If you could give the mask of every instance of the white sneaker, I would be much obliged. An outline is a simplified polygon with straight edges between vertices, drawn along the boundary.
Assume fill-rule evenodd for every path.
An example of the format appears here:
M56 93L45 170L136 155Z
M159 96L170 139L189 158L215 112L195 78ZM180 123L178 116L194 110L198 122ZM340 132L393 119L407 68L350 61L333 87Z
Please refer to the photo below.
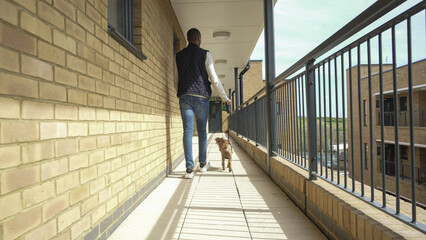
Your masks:
M192 172L190 173L185 173L185 178L188 179L192 179L194 175L194 173Z
M201 165L203 164L200 163L200 171L202 172L206 172L210 166L210 162L208 161L202 168Z

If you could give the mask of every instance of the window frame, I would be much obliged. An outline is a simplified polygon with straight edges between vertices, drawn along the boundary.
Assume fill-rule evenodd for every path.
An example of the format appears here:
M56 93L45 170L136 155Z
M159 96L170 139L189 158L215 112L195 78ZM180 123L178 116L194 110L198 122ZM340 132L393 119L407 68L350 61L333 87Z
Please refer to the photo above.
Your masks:
M368 117L367 112L368 111L367 106L368 108L367 104L367 100L363 100L363 118L364 122L363 126L367 126L367 121Z
M148 58L143 54L141 50L137 48L134 44L134 36L133 27L134 29L133 20L133 0L123 0L123 19L124 35L118 31L108 22L108 28L107 33L114 39L137 57L142 60L146 60Z
M367 170L368 170L368 143L364 143L364 156L365 154L364 159L364 169Z

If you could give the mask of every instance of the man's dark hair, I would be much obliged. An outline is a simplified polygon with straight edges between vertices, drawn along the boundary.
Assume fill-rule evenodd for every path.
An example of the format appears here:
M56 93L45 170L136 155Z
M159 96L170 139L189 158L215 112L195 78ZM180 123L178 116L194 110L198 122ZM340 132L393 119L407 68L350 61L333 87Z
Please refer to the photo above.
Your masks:
M197 40L198 37L201 37L201 34L199 30L195 28L191 28L187 33L187 37L188 41L192 42L193 41Z

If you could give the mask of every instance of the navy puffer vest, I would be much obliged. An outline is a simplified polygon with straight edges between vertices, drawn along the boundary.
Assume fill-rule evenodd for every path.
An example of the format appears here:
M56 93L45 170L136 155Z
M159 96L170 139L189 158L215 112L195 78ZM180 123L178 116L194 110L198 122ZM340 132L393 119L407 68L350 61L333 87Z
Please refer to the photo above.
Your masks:
M198 45L190 43L188 46L176 54L176 62L178 70L178 91L177 96L179 97L185 94L201 95L209 98L211 94L211 90L210 83L205 65L207 50L202 49Z

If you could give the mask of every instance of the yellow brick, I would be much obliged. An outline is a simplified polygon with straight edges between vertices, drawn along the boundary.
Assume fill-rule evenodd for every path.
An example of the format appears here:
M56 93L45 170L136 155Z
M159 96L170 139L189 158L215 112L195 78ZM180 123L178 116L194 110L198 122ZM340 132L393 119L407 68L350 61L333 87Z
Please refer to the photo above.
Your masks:
M86 167L88 167L89 163L89 158L88 154L82 154L80 155L69 157L69 161L70 171L74 171L74 170Z
M85 15L86 14L80 11L77 11L77 22L92 34L94 34L94 24L92 20Z
M4 239L16 239L23 234L39 225L41 222L41 209L42 208L38 207L25 212L23 212L17 215L12 219L7 222L3 223L3 235Z
M61 15L62 14L50 6L46 3L42 2L38 2L38 15L43 19L54 25L60 29L60 30L64 30L65 23L64 17Z
M90 154L90 166L91 166L104 161L104 152L103 150L99 150L101 151L94 152Z
M19 146L13 146L9 147L0 147L0 169L5 168L7 168L17 166L19 165L21 161L20 148Z
M0 118L19 118L20 112L20 108L19 101L15 100L11 98L6 98L0 97Z
M83 184L91 180L92 180L97 177L97 167L95 166L81 170L80 175L80 179L82 184Z
M23 207L22 208L22 203L20 195L20 193L17 193L13 194L7 195L0 197L0 220L2 220L8 217L16 214L22 211Z
M73 54L76 54L77 52L77 48L75 40L70 37L67 36L61 32L56 30L54 30L53 33L53 43L57 46Z
M53 41L52 40L51 31L52 31L51 27L39 19L31 15L24 11L23 12L22 10L20 20L22 30L23 29L49 42Z
M52 81L53 79L53 67L49 64L34 58L23 55L21 58L21 65L22 73L32 76L41 78L47 80Z
M81 187L75 189L70 192L70 204L73 205L80 202L81 201L85 199L89 196L89 184L85 184L87 185L79 186Z
M58 194L63 193L71 189L78 187L80 184L79 185L79 180L78 173L71 173L67 175L61 177L56 180L56 189Z
M88 96L88 105L91 106L98 107L102 107L103 105L103 100L102 96L97 94L93 94L89 93Z
M40 123L40 136L41 140L57 138L63 138L67 137L67 124L65 123L52 123L48 122L50 123Z
M40 178L39 173L39 167L37 166L30 166L32 167L28 167L17 169L12 170L1 174L1 193L4 194L33 184L39 182Z
M66 19L66 33L82 42L86 42L85 30L74 22L68 19Z
M25 236L25 240L41 240L48 239L52 238L57 235L56 220L51 220L51 221L42 225L34 231L30 233Z
M84 232L90 229L91 227L90 216L86 216L75 224L73 226L71 229L71 237L72 239L76 239ZM83 236L80 237L83 238Z
M2 37L0 39L0 43L1 43L6 46L13 48L19 51L24 52L35 55L37 52L37 40L26 33L18 30L17 28L12 28L2 23L0 23L0 32L2 33Z
M38 124L33 122L4 122L2 123L1 124L1 132L0 130L1 136L1 142L3 143L26 142L31 141L35 141L39 139Z
M102 70L101 68L89 63L88 62L87 68L87 72L90 77L93 77L98 79L102 79Z
M70 3L66 1L60 0L54 0L54 7L55 7L64 14L70 18L74 21L76 20L76 8Z
M101 43L98 38L97 38L93 35L89 33L87 33L86 36L87 39L86 40L87 45L92 48L98 52L102 52L102 47ZM109 62L109 65L111 65L111 62ZM114 72L117 74L118 74L118 72Z
M79 90L69 89L68 90L68 101L71 103L79 104L84 105L88 104L87 103L87 93L84 92Z
M90 194L92 194L92 195L98 192L104 188L105 188L105 179L102 177L98 177L96 180L91 182L90 185Z
M36 81L10 74L0 72L0 94L12 95L16 95L34 98L38 98L38 86Z
M104 128L105 134L108 134L115 133L115 123L104 123Z
M357 235L358 239L362 240L365 239L365 215L357 215L357 231Z
M28 101L23 101L22 106L22 118L25 119L53 119L53 104L43 103Z
M64 159L61 159L45 163L42 164L41 169L41 177L42 181L61 175L62 175L68 172L68 161L66 158L62 158Z
M103 134L103 123L89 123L89 133L90 135L94 135Z
M95 150L96 148L96 137L88 137L90 138L86 138L80 139L80 151L82 152L91 150Z
M66 195L61 195L54 198L50 200L50 201L43 205L42 214L44 222L45 221L55 216L59 213L68 208L69 204L69 198L68 194L64 194Z
M2 56L0 59L0 68L3 69L10 71L18 72L19 70L19 55L15 52L9 50L5 48L0 47L0 56ZM0 15L1 17L1 12ZM0 8L1 10L1 6Z
M69 71L65 69L55 66L55 80L54 78L55 82L56 82L64 84L71 86L77 86L77 74L74 72Z
M78 108L73 106L60 105L56 105L55 108L55 117L56 119L69 120L77 120L78 118Z
M36 0L15 0L13 1L19 4L30 11L34 13L36 13Z
M97 144L98 148L102 148L111 146L110 137L108 136L101 136L97 137Z
M93 7L91 5L87 4L86 7L86 12L87 16L97 23L99 25L101 25L101 16L99 12Z
M5 1L1 1L0 4L0 19L4 20L16 26L18 22L18 12L17 8L13 5Z
M36 186L26 190L23 193L23 206L26 208L34 205L55 196L55 188L53 180L52 182L47 182L41 185Z
M79 110L79 120L96 120L96 113L95 109L91 108L80 107Z
M75 139L66 139L68 140L63 140L55 142L56 154L58 157L69 155L78 152L77 140Z
M22 152L23 162L26 163L30 163L42 160L49 159L54 157L54 147L53 142L38 142L40 143L30 144L22 146Z
M68 123L68 136L87 136L88 134L88 124L86 123Z
M113 198L108 201L107 202L107 211L109 212L113 210L113 209L117 207L118 203L118 201L117 197L111 197Z
M86 45L81 43L79 43L77 49L77 54L82 58L91 62L95 62L95 54L94 50L90 48ZM83 32L84 34L84 29Z
M96 109L96 118L98 121L102 120L106 121L109 120L109 111L104 109Z
M38 41L38 46L39 58L50 62L64 66L65 64L65 51L61 49L50 44L46 43L42 41Z
M67 94L66 96L67 91L66 88L63 87L58 85L47 83L40 83L40 98L52 100L63 101L63 102L67 101Z
M111 109L115 109L115 99L107 97L105 97L104 96L103 101L104 108Z
M105 159L109 159L113 158L117 156L116 147L112 147L105 150Z
M93 209L98 206L99 202L98 200L98 196L96 195L95 195L84 201L81 206L82 215L84 215Z
M85 76L79 75L78 78L78 84L79 88L95 92L95 82L94 80L90 78Z
M62 214L58 217L58 232L62 232L62 231L73 223L77 221L80 217L80 207L78 206Z
M106 206L104 205L102 205L100 206L91 213L92 218L92 222L95 223L99 222L104 216L105 218L106 210Z
M86 63L85 61L81 59L68 54L67 57L67 67L73 70L77 71L81 73L86 74Z

